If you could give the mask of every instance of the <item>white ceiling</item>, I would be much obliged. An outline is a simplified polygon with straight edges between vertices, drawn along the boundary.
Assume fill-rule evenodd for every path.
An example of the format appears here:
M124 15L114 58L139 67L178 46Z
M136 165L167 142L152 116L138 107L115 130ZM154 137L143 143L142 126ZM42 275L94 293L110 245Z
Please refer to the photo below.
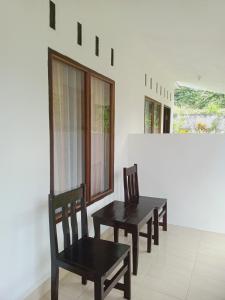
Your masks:
M132 31L138 35L149 50L149 55L157 58L164 70L172 74L174 80L193 86L200 88L218 91L225 92L225 0L118 0L104 1L98 0L103 6L103 14L106 19L106 12L110 13L107 17L107 21L111 23L113 29L113 23L125 19L127 30ZM96 1L87 1L92 5L91 12L96 8Z
M153 53L157 54L158 58L163 62L167 70L172 70L176 80L200 88L225 92L225 0L157 0L155 1L144 1L143 10L143 15L145 18L143 33L150 48Z

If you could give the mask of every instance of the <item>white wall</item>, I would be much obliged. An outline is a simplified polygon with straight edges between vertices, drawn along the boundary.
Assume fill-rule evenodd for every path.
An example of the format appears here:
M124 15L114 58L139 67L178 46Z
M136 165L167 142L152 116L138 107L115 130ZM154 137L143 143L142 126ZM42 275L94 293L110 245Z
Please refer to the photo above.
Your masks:
M122 198L122 167L127 164L127 141L128 133L142 133L144 129L144 95L150 96L171 105L169 101L160 97L144 85L144 74L149 73L171 92L173 88L173 83L167 74L158 69L156 61L146 49L136 33L129 31L129 24L125 24L127 11L125 4L118 3L112 0L108 1L98 0L93 1L79 0L56 1L56 31L49 28L49 2L45 0L25 0L15 1L1 0L0 34L1 38L0 59L0 157L1 224L0 228L1 246L0 254L1 264L0 298L6 300L15 300L22 299L49 277L50 271L49 238L47 197L49 192L49 129L48 106L48 79L47 60L48 46L93 69L115 80L116 84L115 156L115 194L89 207L89 214L113 199ZM76 21L83 23L83 47L76 45ZM100 58L94 56L94 44L95 34L100 37ZM115 50L115 67L110 67L110 50L112 46Z
M131 134L128 139L129 155L129 164L138 163L140 190L140 194L145 195L168 198L168 222L173 224L211 231L225 233L225 158L224 154L225 150L225 135L219 135L139 135Z

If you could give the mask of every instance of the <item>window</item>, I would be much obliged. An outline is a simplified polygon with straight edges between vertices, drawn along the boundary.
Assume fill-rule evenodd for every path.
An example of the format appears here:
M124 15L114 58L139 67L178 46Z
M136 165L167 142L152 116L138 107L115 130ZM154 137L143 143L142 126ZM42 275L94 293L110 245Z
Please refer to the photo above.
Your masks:
M56 194L73 189L82 183L84 180L85 171L83 162L85 161L84 154L84 91L85 87L84 82L85 73L55 58L52 61L52 106L53 128L52 137L54 142L53 147L53 165L54 174L52 174L54 179L54 191Z
M100 199L113 192L114 162L114 91L115 85L113 81L85 67L54 51L49 48L49 78L50 118L50 137L51 191L56 194L73 189L82 183L86 183L87 191L87 201L89 204Z
M144 117L145 121L144 120L145 130L144 128L145 133L161 133L161 104L158 102L154 100L147 97L145 99Z
M163 114L163 133L170 133L170 129L171 117L171 108L164 105Z

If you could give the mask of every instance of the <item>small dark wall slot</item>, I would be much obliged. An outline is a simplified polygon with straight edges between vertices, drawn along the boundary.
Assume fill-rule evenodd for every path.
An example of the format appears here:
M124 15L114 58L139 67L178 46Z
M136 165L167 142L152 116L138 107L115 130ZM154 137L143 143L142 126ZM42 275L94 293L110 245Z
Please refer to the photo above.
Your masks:
M111 48L111 66L114 66L114 50L115 49Z
M95 55L98 56L99 56L99 38L97 35L95 38Z
M153 85L153 79L151 77L150 82L150 89L152 89Z
M145 74L145 86L147 86L147 74Z
M81 46L82 44L82 24L78 22L77 23L77 44Z
M50 8L49 22L49 26L53 29L55 30L56 26L56 22L55 11L55 3L51 1L49 2Z

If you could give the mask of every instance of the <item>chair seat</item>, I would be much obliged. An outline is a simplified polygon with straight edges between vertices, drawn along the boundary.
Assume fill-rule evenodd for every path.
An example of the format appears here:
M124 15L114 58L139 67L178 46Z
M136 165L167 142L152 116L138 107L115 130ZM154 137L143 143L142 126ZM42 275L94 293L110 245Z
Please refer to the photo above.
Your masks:
M88 273L92 272L92 275L98 275L102 276L106 275L113 266L117 265L122 262L124 258L127 254L130 248L130 246L118 243L114 243L109 241L102 240L94 238L83 238L78 240L78 244L72 245L64 250L58 254L58 263L63 262L64 267L66 263L67 267L75 267L80 269Z
M163 208L163 206L167 203L167 199L161 198L150 197L144 196L139 196L139 201L141 202L145 202L145 203L149 202L149 206L150 205L154 207L159 209Z

